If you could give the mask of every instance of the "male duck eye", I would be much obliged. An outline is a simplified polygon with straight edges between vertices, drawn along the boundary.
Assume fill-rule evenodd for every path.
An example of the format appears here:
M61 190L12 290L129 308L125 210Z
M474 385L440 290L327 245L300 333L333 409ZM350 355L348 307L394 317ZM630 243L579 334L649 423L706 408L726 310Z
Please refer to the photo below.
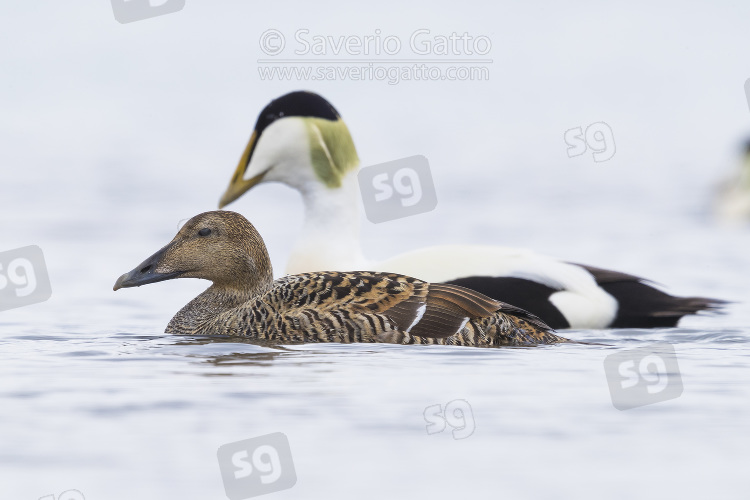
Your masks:
M207 228L204 228L200 230L199 229L198 234L201 236L208 236L210 233L211 235L211 229Z

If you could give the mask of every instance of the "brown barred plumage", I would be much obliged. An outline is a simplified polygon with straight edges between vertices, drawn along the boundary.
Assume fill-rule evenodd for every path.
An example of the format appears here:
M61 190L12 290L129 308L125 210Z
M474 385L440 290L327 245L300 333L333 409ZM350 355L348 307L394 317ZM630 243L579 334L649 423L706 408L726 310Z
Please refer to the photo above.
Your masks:
M181 309L168 324L166 333L196 335L242 336L256 341L284 343L333 342L383 342L403 344L437 344L488 347L543 344L569 341L557 335L539 319L527 312L468 289L453 285L427 283L404 275L370 272L323 272L292 275L273 281L270 262L264 243L253 226L242 216L233 212L219 211L199 214L184 225L172 242L117 281L115 288L135 286L180 277L197 277L213 280L213 285Z

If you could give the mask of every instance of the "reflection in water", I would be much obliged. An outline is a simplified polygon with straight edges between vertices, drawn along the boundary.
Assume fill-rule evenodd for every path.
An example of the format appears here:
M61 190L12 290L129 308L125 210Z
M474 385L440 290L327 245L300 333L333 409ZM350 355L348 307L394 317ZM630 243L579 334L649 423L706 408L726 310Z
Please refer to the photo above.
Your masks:
M266 366L274 361L283 359L288 363L298 365L316 365L334 363L336 358L377 354L391 350L408 352L413 350L422 351L426 349L467 354L472 351L476 352L489 350L482 348L468 348L448 346L405 346L389 344L337 344L333 343L279 344L271 341L251 340L241 337L223 337L167 336L173 339L169 346L180 346L182 355L188 358L200 358L204 362L219 366L230 366L251 365Z

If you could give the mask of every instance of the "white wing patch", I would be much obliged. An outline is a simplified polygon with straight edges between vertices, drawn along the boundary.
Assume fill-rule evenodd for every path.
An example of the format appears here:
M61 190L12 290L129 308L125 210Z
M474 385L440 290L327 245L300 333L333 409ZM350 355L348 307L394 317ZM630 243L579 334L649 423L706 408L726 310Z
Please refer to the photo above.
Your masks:
M461 332L465 326L468 322L470 318L469 317L465 317L456 332L457 333Z
M417 310L417 313L415 318L411 325L405 330L408 334L415 325L422 319L426 310L426 304L422 304Z

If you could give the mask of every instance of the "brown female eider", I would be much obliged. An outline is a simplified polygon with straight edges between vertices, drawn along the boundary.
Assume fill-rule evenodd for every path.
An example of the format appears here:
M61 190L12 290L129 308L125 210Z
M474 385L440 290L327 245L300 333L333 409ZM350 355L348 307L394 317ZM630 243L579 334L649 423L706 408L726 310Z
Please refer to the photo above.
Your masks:
M456 285L427 283L404 275L375 272L322 272L290 275L274 281L269 257L264 242L252 224L239 214L227 211L216 211L199 214L188 221L170 243L117 280L114 290L178 278L198 278L210 280L213 284L179 311L167 325L166 334L240 336L259 341L285 343L328 342L383 342L403 344L440 344L484 347L534 345L570 341L557 335L538 318L525 311Z

